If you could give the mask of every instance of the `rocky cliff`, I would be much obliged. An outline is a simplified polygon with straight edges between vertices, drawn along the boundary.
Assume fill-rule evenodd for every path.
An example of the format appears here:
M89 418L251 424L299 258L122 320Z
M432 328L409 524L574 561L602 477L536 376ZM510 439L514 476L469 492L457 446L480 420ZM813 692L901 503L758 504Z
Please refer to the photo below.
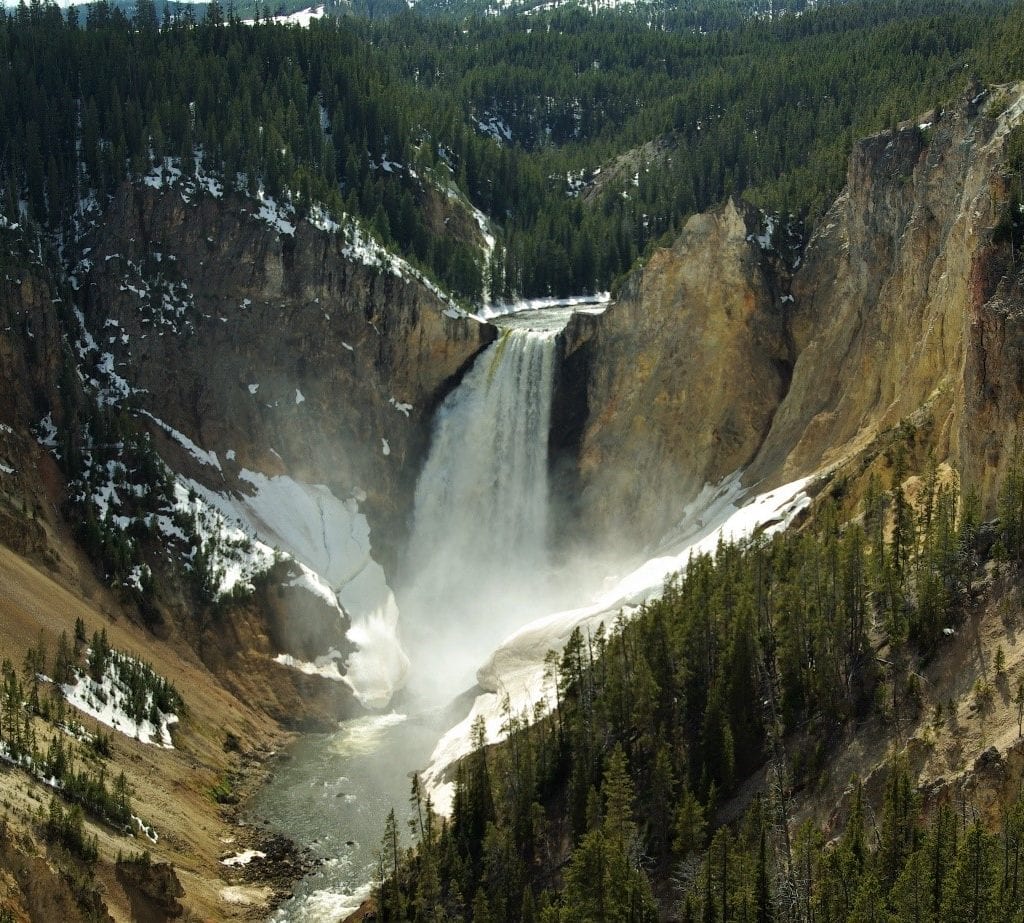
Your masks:
M130 388L132 404L158 418L208 452L216 452L219 466L194 466L195 458L179 458L203 481L218 489L242 468L328 486L339 499L357 495L375 525L375 548L387 555L396 536L401 534L435 406L495 331L467 317L410 268L358 235L280 218L256 201L125 185L90 238L91 248L77 277L83 291L86 322Z
M435 407L496 331L472 319L413 268L389 254L353 225L341 228L321 214L306 220L272 202L222 194L215 180L160 177L154 184L125 185L109 203L83 213L77 243L66 242L67 267L39 241L0 225L0 633L1 659L21 665L31 649L53 652L62 633L102 631L116 649L145 662L180 689L188 711L174 727L173 748L153 746L111 727L101 770L112 781L124 768L134 810L159 831L127 842L122 830L87 812L86 831L98 834L98 860L72 879L62 871L72 859L45 846L45 808L52 794L29 765L0 772L0 793L12 809L0 827L0 904L20 919L250 918L265 913L304 864L277 861L262 832L237 825L232 811L288 729L327 729L359 708L354 696L373 688L374 670L400 672L402 664L357 658L368 650L391 655L390 595L379 564L399 544ZM239 873L217 861L248 848L267 854L266 868ZM32 682L57 702L47 663ZM161 861L115 856L142 843ZM101 726L88 717L75 762ZM42 749L54 729L42 716L35 721ZM73 648L83 661L86 642Z
M870 445L881 434L904 423L930 430L929 444L937 460L950 459L969 481L989 495L1017 427L991 427L993 413L1008 423L1021 406L1001 383L1020 377L1020 357L992 340L1008 336L1006 326L995 318L1014 313L1007 305L1016 285L1006 278L1008 252L992 243L992 231L1005 200L998 190L1008 134L1024 110L1019 89L996 91L1002 99L970 99L959 108L857 143L851 158L847 187L809 243L804 264L793 278L793 337L798 353L791 386L748 479L784 480L834 463ZM991 301L1001 285L1000 308ZM998 117L987 114L1006 106Z
M272 596L250 604L232 600L232 619L186 614L194 606L164 565L158 541L146 562L160 597L141 599L148 622L161 622L160 605L179 610L169 621L184 624L204 658L243 696L266 679L274 690L267 703L270 713L289 723L306 723L348 710L337 688L314 706L307 689L318 681L298 674L282 687L277 666L258 667L283 654L294 667L338 680L344 674L365 704L383 705L402 679L406 664L397 639L397 612L386 579L406 529L416 477L427 447L434 408L497 331L475 320L413 267L384 249L352 221L340 225L315 210L305 218L269 199L224 194L214 179L156 172L141 183L124 185L84 236L71 277L78 321L72 336L78 363L102 406L114 408L147 432L176 485L161 509L126 510L122 500L152 494L148 486L132 482L133 465L118 456L91 461L84 488L100 521L111 514L144 545L156 527L171 544L182 538L202 545L201 562L187 547L180 550L183 569L197 576L202 596L219 601L268 568L278 550L295 561L259 583ZM114 578L138 585L138 568ZM348 660L358 646L363 661Z
M0 259L0 392L5 396L0 405L0 541L21 554L36 557L46 552L45 524L58 495L59 473L52 457L38 446L36 434L43 420L56 425L63 422L67 413L60 383L64 382L73 407L76 392L71 359L63 338L59 287L48 271L33 258L26 241L14 231L0 234L3 255Z
M812 236L796 268L786 265L751 213L732 202L690 220L672 248L660 250L626 282L621 299L602 317L579 322L566 339L567 361L588 368L587 390L573 404L579 417L578 464L582 521L596 534L649 542L668 532L701 487L742 468L746 487L763 489L834 466L870 449L881 436L905 425L922 434L918 447L939 461L949 460L989 503L1018 431L1022 379L1019 268L1006 244L993 242L992 230L1006 206L1006 141L1024 116L1022 88L1006 86L857 143L850 159L847 186Z
M732 199L709 213L692 216L671 248L656 251L645 266L629 278L616 304L600 317L576 319L566 335L567 363L588 366L585 401L588 412L579 441L579 505L587 531L614 535L616 540L639 548L662 535L677 521L681 506L667 497L687 502L705 483L714 482L749 463L762 443L789 382L792 355L787 322L789 300L764 244L759 214Z

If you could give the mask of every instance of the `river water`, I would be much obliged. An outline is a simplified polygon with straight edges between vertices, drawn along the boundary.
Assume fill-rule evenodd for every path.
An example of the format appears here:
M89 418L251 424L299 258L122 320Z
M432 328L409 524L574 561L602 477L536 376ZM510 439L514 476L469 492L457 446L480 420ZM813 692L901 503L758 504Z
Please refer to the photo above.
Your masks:
M250 813L310 849L323 863L310 875L296 884L294 897L277 909L271 920L298 923L322 923L339 920L357 908L369 892L376 870L376 854L382 839L385 817L393 807L403 832L408 814L412 767L424 766L442 728L436 715L426 714L411 716L395 712L344 721L335 733L305 736L291 748L272 779L251 804Z

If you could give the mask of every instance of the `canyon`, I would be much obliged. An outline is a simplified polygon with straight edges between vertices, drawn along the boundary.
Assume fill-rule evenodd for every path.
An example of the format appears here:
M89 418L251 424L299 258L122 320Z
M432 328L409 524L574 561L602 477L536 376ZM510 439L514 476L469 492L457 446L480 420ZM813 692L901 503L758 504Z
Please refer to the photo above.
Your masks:
M197 914L229 919L273 900L272 889L218 863L239 832L205 793L231 772L257 779L287 731L321 731L411 701L409 655L460 678L446 693L473 692L439 729L427 778L443 808L454 761L468 752L474 716L499 737L504 694L520 709L546 696L543 656L579 625L595 627L657 595L668 576L719 539L792 526L828 496L852 517L873 476L892 487L903 456L908 484L929 465L956 472L990 519L1018 441L1024 382L1022 275L1012 248L992 236L1007 204L1007 142L1024 120L1024 87L1000 85L854 144L844 190L803 246L787 220L734 197L690 219L671 245L655 250L597 310L566 308L550 331L467 310L357 225L223 190L213 179L160 169L91 210L63 274L35 258L31 243L5 227L0 238L17 263L0 281L0 501L5 578L4 618L13 627L4 654L20 660L40 629L55 637L63 610L107 627L118 646L140 652L184 691L191 713L167 754L129 740L136 799L162 818L154 856L177 865L183 903ZM65 497L75 490L127 535L156 586L143 609L127 581L113 582L84 555ZM126 470L123 432L100 441L96 420L117 413L146 437L176 500L155 513L133 505L158 491ZM534 586L481 632L470 662L457 669L443 660L493 600L507 599L551 564L558 593ZM132 889L113 872L117 837L103 832L108 913L131 919ZM212 605L197 608L186 577L198 565L190 546L215 560ZM30 919L52 911L26 884L29 874L11 873L0 884ZM84 424L94 436L85 476L68 473L71 432ZM447 201L460 235L493 246L471 212ZM196 546L157 524L174 509L196 522Z

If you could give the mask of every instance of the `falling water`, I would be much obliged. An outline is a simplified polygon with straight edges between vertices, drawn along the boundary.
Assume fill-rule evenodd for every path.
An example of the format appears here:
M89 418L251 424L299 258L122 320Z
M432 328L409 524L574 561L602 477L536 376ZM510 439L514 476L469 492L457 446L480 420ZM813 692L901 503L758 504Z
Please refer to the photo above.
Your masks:
M337 733L303 741L260 797L256 809L277 828L311 845L325 864L295 887L295 895L272 919L294 923L343 917L366 895L375 865L375 852L389 805L401 811L409 790L408 769L426 766L436 739L450 725L445 709L429 707L472 684L475 671L505 634L541 613L556 611L559 584L567 599L579 587L571 578L552 579L549 521L548 446L557 336L574 310L589 309L583 298L567 303L530 304L514 314L494 305L495 322L503 327L498 340L482 353L436 416L431 450L417 486L413 526L404 578L396 588L406 644L413 662L407 715L377 715L344 723Z
M563 325L539 325L540 329L509 325L481 356L438 413L430 453L416 488L412 535L407 558L407 578L400 592L404 629L414 661L426 651L426 672L431 672L433 653L445 657L444 683L432 683L438 691L454 692L453 683L471 681L473 669L490 646L520 622L549 588L548 447L557 330Z

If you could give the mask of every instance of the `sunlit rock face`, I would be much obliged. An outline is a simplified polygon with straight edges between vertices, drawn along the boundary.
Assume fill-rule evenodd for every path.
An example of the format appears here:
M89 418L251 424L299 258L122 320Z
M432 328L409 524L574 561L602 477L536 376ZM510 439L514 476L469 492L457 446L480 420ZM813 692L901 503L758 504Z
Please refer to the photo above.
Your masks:
M819 223L799 260L783 261L775 239L764 239L764 217L732 202L690 220L672 247L656 251L627 281L617 302L602 317L577 319L565 333L565 368L575 366L587 385L569 379L556 401L556 418L567 421L573 437L566 452L575 462L559 476L578 489L574 520L590 535L618 536L624 546L643 547L669 533L700 488L742 467L746 487L761 490L849 460L904 424L916 430L921 451L952 463L990 506L1010 448L1019 436L1018 412L1021 405L1020 286L1008 249L991 238L1008 197L1001 181L1008 134L1024 117L1021 88L995 90L1002 100L976 99L856 143L850 159L846 189Z
M716 483L751 460L761 444L788 384L791 356L786 323L788 304L768 253L758 239L758 214L731 200L711 212L692 217L672 247L656 251L642 269L630 277L617 301L602 317L579 319L566 334L567 363L585 364L588 378L585 394L586 414L578 442L578 511L584 532L642 549L677 523L686 504L708 483Z

